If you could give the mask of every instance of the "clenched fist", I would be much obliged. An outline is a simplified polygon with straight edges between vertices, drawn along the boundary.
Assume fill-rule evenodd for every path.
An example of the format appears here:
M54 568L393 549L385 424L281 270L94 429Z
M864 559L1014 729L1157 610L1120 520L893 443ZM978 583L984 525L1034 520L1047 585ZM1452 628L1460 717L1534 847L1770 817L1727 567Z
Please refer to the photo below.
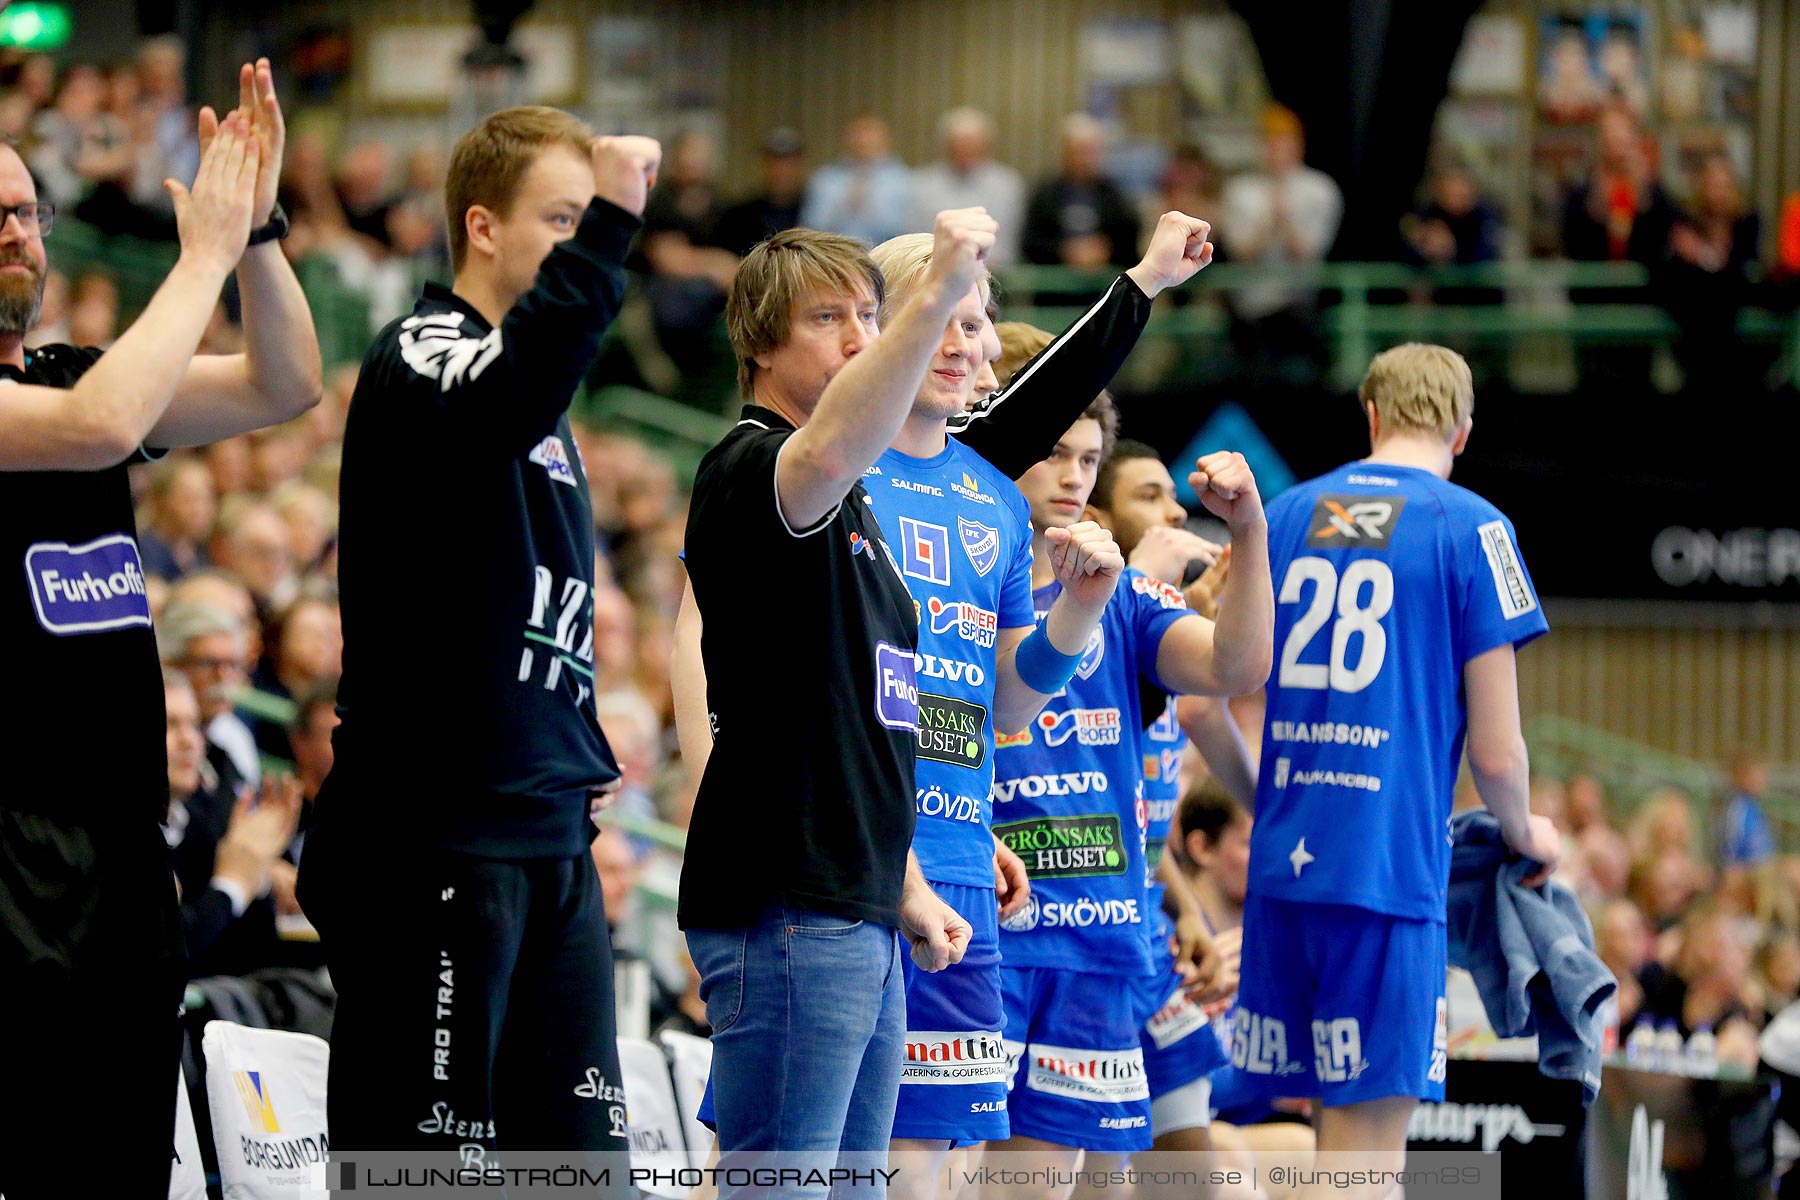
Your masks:
M1197 461L1197 470L1189 475L1189 482L1207 510L1226 522L1233 532L1260 527L1264 521L1263 509L1252 471L1242 453L1221 451L1203 456Z
M649 189L654 186L662 154L660 143L655 138L633 135L596 137L592 143L591 154L598 196L637 216L643 214Z
M1125 566L1122 553L1108 530L1091 521L1081 521L1062 529L1050 528L1045 530L1055 577L1066 592L1079 603L1099 609L1110 597Z
M934 222L930 275L943 287L945 297L959 301L981 278L987 256L995 242L998 225L983 207L940 211Z
M1211 223L1178 211L1168 211L1160 217L1142 260L1127 273L1147 297L1154 298L1162 289L1182 285L1212 261L1215 247L1208 239L1211 232Z

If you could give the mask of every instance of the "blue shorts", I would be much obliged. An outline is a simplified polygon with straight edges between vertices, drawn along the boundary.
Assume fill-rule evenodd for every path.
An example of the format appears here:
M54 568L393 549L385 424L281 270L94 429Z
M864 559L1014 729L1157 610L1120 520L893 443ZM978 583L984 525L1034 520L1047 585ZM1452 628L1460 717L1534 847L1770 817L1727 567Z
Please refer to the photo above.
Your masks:
M1151 1104L1140 1040L1143 1018L1136 995L1114 975L1002 966L1006 1049L1015 1064L1010 1086L1010 1119L1012 1135L1031 1137L1059 1145L1117 1154L1152 1148Z
M1008 1058L1004 1040L1005 1012L1002 1000L997 904L994 888L931 882L932 890L972 925L973 933L961 962L938 973L921 971L908 957L904 961L907 1034L893 1136L964 1144L1008 1138Z
M1141 977L1132 985L1141 1020L1140 1039L1148 1088L1153 1100L1153 1132L1160 1134L1183 1128L1204 1127L1210 1120L1209 1091L1189 1087L1230 1061L1203 1010L1186 996L1173 957L1165 954L1160 957L1166 968L1154 976ZM1165 1105L1159 1114L1155 1102L1174 1095L1186 1087L1199 1104Z
M1232 1039L1232 1061L1241 1076L1234 1091L1243 1097L1320 1097L1328 1108L1400 1095L1442 1102L1447 1063L1446 932L1443 923L1399 918L1347 905L1288 902L1250 894L1245 905L1241 978Z

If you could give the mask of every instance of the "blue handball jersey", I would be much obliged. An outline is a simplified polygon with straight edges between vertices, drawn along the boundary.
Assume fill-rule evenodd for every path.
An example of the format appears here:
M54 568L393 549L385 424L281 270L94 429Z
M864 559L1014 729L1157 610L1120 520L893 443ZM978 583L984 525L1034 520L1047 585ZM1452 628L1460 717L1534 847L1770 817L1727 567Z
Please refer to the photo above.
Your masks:
M1149 952L1145 853L1140 678L1160 689L1155 667L1158 646L1169 625L1189 614L1174 588L1127 569L1071 679L1022 734L1001 740L994 783L994 833L1023 858L1033 889L1024 909L1001 926L1001 955L1005 966L1143 975L1161 966ZM1061 588L1054 582L1033 594L1038 612L1047 612Z
M1269 681L1249 879L1253 893L1282 900L1345 904L1409 919L1445 920L1450 854L1447 827L1468 719L1462 673L1468 661L1503 644L1523 645L1548 629L1509 521L1484 499L1423 469L1355 462L1283 493L1268 508L1271 566L1276 588L1275 668Z
M1164 693L1160 697L1164 706L1156 718L1143 728L1140 737L1146 822L1147 921L1146 930L1152 956L1167 955L1167 939L1172 926L1163 909L1165 887L1157 874L1180 797L1180 767L1185 736L1177 721L1177 697Z
M994 879L989 796L993 774L994 734L991 718L998 630L1032 625L1030 512L1017 487L974 451L951 438L941 454L922 460L889 449L865 475L862 482L918 612L919 725L916 776L916 823L913 844L924 877L935 882L991 887Z

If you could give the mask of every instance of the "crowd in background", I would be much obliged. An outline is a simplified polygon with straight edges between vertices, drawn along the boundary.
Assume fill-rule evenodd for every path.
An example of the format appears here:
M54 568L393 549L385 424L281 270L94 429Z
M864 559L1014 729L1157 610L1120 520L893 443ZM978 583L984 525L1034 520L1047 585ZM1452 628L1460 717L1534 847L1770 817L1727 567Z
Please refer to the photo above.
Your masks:
M780 127L760 137L757 184L749 195L729 196L720 182L719 148L707 134L674 135L635 263L648 332L635 339L633 381L714 408L729 405L731 370L719 322L734 263L757 241L798 223L879 242L924 227L939 208L984 204L1001 224L993 265L1039 264L1101 270L1135 263L1158 214L1174 207L1213 220L1220 261L1276 266L1318 263L1330 254L1344 209L1338 183L1304 163L1304 131L1294 113L1275 105L1261 118L1262 162L1229 177L1200 145L1170 145L1154 188L1135 193L1109 172L1109 129L1082 113L1063 121L1056 171L1034 182L1006 163L991 116L971 108L952 109L940 120L941 156L914 167L895 154L887 122L868 112L846 123L836 153L807 145L795 130ZM1771 245L1727 156L1706 155L1672 193L1650 137L1629 104L1599 110L1587 172L1562 197L1559 251L1574 260L1637 262L1651 269L1654 295L1684 329L1689 371L1696 353L1716 364L1740 309L1751 303L1787 304L1800 271L1800 194L1788 199ZM196 165L183 48L174 38L154 38L129 63L58 63L46 55L0 52L0 132L22 143L44 199L104 234L173 239L173 212L161 180L190 179ZM295 119L281 198L294 227L285 249L366 300L371 332L408 309L419 278L448 273L441 195L443 156L434 144L401 149L376 139L334 146L303 119ZM1396 257L1416 265L1471 266L1516 256L1528 240L1453 153L1436 154L1395 237ZM1234 351L1248 375L1322 357L1318 290L1276 274L1228 293ZM43 335L105 345L120 324L117 292L101 272L52 279ZM1499 294L1463 290L1461 302Z
M337 469L356 366L337 366L322 404L302 419L135 469L143 542L168 696L172 847L198 974L240 974L318 961L297 927L292 881L318 785L330 768L336 681L343 667L335 568ZM700 133L673 138L636 253L641 295L661 350L683 372L719 349L716 327L737 259L770 234L799 223L878 241L925 227L936 210L984 203L1000 220L996 267L1025 263L1103 269L1135 262L1159 212L1174 208L1214 219L1221 260L1273 264L1317 263L1330 252L1344 204L1336 183L1304 163L1304 130L1285 108L1265 115L1263 165L1228 178L1199 146L1172 147L1154 193L1133 196L1107 174L1107 129L1084 115L1064 122L1058 171L1033 184L1001 160L989 116L962 108L943 116L941 159L911 168L893 153L887 124L871 114L848 123L838 155L822 162L790 128L762 137L756 191L727 197L718 180L718 147ZM1620 980L1620 1022L1627 1030L1642 1016L1718 1033L1721 1058L1754 1056L1753 1032L1800 993L1800 857L1775 855L1772 838L1743 833L1745 806L1767 789L1767 766L1748 756L1734 768L1734 797L1717 813L1708 798L1660 791L1623 819L1593 774L1536 781L1533 803L1565 832L1564 880L1591 910L1602 956ZM618 811L686 828L694 793L676 758L668 666L687 501L674 466L642 440L577 423L596 521L595 660L599 717L625 775ZM24 146L43 199L102 233L172 239L174 218L161 179L191 179L197 157L180 42L153 38L132 63L57 63L44 55L0 56L0 132ZM1639 261L1665 275L1696 323L1741 306L1765 251L1760 224L1726 158L1704 159L1686 196L1672 196L1651 168L1644 132L1623 108L1599 117L1592 171L1564 202L1562 252L1575 259ZM282 202L292 223L288 254L329 263L342 284L366 294L377 325L408 309L419 275L445 272L441 153L368 142L334 149L316 134L292 138ZM694 978L639 908L638 883L673 887L674 854L612 829L593 846L623 955L652 957L657 1020L704 1031ZM1476 264L1502 257L1518 240L1463 166L1446 158L1434 164L1401 234L1413 263ZM122 326L119 289L103 271L60 274L53 242L41 327L29 342L107 346ZM1314 336L1315 293L1277 278L1234 294L1234 318L1251 353L1288 354ZM1800 275L1800 196L1783 209L1773 273ZM205 353L239 348L228 296L201 347ZM433 603L456 604L453 582Z

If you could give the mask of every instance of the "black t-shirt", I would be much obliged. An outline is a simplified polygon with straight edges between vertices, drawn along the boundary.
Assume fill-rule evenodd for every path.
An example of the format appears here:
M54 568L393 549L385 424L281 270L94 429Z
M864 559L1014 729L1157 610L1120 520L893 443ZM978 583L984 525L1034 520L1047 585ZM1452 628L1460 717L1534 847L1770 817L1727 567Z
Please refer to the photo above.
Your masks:
M7 777L0 785L0 808L49 814L74 824L107 824L122 820L160 822L168 799L163 690L126 467L122 464L96 471L0 472L0 554L8 563L0 607L8 670L17 687L0 739ZM11 383L71 388L102 354L96 349L54 345L27 352L25 370L0 364L0 405Z
M589 488L565 412L623 296L623 259L638 222L620 208L596 199L574 235L547 255L533 286L494 329L470 304L441 287L429 285L411 314L384 329L365 360L349 410L342 466L339 571L345 648L334 766L320 800L321 827L404 829L410 843L496 859L565 858L582 853L589 841L588 791L619 776L595 715L592 613L594 542Z
M740 928L754 922L771 901L894 926L914 820L917 695L914 674L918 614L859 483L832 512L805 530L791 529L779 507L775 482L776 460L794 427L770 410L749 406L740 422L703 460L696 478L686 533L686 563L703 621L702 644L714 745L692 814L677 913L682 928Z

